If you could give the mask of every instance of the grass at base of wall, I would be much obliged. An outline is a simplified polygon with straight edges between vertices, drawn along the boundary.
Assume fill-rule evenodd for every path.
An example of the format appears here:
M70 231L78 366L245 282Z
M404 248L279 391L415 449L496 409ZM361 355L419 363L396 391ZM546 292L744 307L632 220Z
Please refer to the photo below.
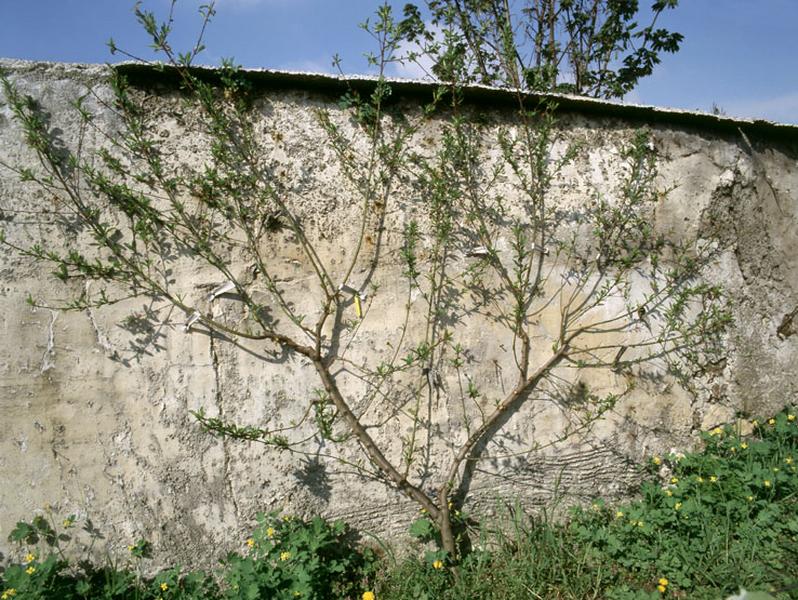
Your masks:
M381 557L358 543L347 525L318 518L306 520L275 514L263 515L244 552L230 554L215 573L183 573L175 566L147 579L141 574L150 549L145 540L129 546L129 561L99 567L84 561L66 561L67 547L82 535L95 540L93 525L69 516L59 522L50 512L16 526L9 539L19 544L19 552L0 572L0 600L95 598L168 599L255 598L296 599L354 598L363 600L438 599L654 600L674 598L718 600L737 593L740 587L767 592L777 599L798 599L798 419L792 407L769 419L755 422L753 434L742 438L731 426L704 433L704 448L696 453L652 457L637 500L610 507L600 500L573 510L567 519L557 521L515 510L484 528L475 548L458 566L447 566L443 561L417 558L422 548L403 560Z

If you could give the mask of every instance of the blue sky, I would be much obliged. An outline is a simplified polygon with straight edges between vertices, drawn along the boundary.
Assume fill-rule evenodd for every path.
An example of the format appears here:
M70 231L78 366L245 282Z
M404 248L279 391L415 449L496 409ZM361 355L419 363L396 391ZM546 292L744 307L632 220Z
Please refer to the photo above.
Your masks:
M662 16L659 23L686 36L680 53L664 56L662 64L627 97L628 101L679 108L709 110L714 103L731 116L768 118L777 121L798 124L798 0L682 0L678 8ZM330 72L332 55L341 54L345 72L360 73L367 69L362 53L373 48L369 37L356 26L373 12L379 0L218 0L218 12L206 38L208 49L202 62L216 65L221 57L234 57L242 66ZM120 59L111 57L104 43L112 36L119 46L146 57L147 39L133 19L133 0L2 0L2 18L0 22L0 56L37 60L101 63ZM174 41L176 47L188 45L199 23L197 14L198 0L179 0ZM146 0L143 6L163 14L169 0ZM397 9L404 4L403 0L392 2ZM412 69L394 74L413 75Z

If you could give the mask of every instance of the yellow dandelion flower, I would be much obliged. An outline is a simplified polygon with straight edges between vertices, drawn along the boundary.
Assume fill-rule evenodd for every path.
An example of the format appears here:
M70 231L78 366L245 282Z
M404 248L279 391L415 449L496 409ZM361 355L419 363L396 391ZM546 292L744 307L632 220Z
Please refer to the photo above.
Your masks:
M789 464L788 465L793 463L793 458L791 457L786 457L784 460L785 464Z
M673 494L672 490L668 489L665 491L666 496L671 497L673 496Z
M253 548L254 547L256 543L254 539L252 538L250 538L246 540L246 544L249 548Z
M731 447L729 452L736 453L737 449L736 447Z
M713 436L719 436L723 434L723 429L719 427L717 427L712 430L711 429L710 435Z
M32 566L29 566L25 571L26 574L31 575L36 572L36 568Z
M764 487L769 488L772 486L772 482L771 481L766 479L763 482Z
M787 416L787 420L791 422L794 421L795 421L796 417L794 414L788 414Z
M294 591L294 597L299 597L301 596L301 592L299 591Z
M615 513L616 520L618 518L622 518L624 515L623 511L620 511L620 510Z
M659 592L664 594L666 591L666 586L660 585L659 586L658 584L657 589Z
M747 500L750 502L751 502L755 499L754 498L752 495L748 495L750 496L747 496Z
M772 426L775 425L776 421L774 418L770 418L768 421L768 425Z
M752 426L756 427L757 426L759 425L759 421L755 419L751 421Z
M703 477L697 475L696 480L699 483L703 483L704 481Z
M128 545L127 548L129 552L133 552L134 551L136 547L133 545Z
M439 570L443 568L443 563L441 560L437 559L432 563L432 567L437 570Z
M642 521L638 521L637 524L638 527L644 527L644 522Z
M676 502L674 506L674 509L678 511L679 510L682 508L682 502Z
M276 533L274 528L272 527L268 527L266 531L266 534L268 538L273 538L275 534Z
M28 553L25 557L24 559L25 563L30 563L36 560L36 555L32 553Z
M663 577L658 580L658 584L662 586L667 586L669 585L669 581L668 579Z
M68 528L72 527L74 523L74 519L72 518L67 518L63 520L62 524L64 528Z
M740 448L744 450L748 448L748 444L744 442L740 444Z
M713 483L718 481L718 477L714 475L713 475L709 478L711 483L712 481Z
M160 587L161 591L167 591L169 588L168 584L164 582L160 584Z
M1 597L0 598L3 600L7 600L12 597L16 595L16 589L14 588L9 588L5 590L4 590Z
M779 472L781 470L777 467L773 467L772 470L775 473Z
M291 553L287 551L284 551L280 553L280 560L282 561L286 561L290 559L291 557Z
M362 596L362 600L375 600L375 594L371 591L365 591Z
M677 484L679 481L679 479L675 476L671 478L670 481L671 484Z
M661 465L662 460L661 459L659 456L654 456L652 459L653 464L658 466Z

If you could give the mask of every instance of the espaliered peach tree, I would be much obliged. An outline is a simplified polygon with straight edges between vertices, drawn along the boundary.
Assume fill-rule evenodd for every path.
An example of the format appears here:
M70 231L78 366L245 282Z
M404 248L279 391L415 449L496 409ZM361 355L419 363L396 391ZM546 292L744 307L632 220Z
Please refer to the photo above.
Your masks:
M599 419L624 392L597 395L577 377L587 369L610 370L631 376L640 365L650 364L685 381L719 357L728 314L720 290L701 281L712 252L696 240L671 241L655 228L654 209L665 195L655 187L658 157L650 136L643 130L625 138L617 180L602 193L587 193L575 206L563 207L551 192L581 150L563 142L554 100L527 94L517 77L512 39L493 53L512 106L505 125L485 122L468 98L475 71L463 49L455 15L440 15L440 34L420 44L418 15L396 22L386 6L368 27L379 47L372 59L378 76L343 96L342 110L318 109L314 116L333 154L356 242L334 268L292 203L264 130L265 117L253 79L227 62L215 71L193 67L203 36L187 54L176 54L169 42L170 24L139 8L137 15L165 62L157 68L176 81L189 124L206 143L198 159L188 164L165 150L147 106L149 92L130 84L121 70L110 69L111 98L97 98L117 119L113 133L81 100L75 104L82 130L105 140L94 152L79 139L62 140L35 99L23 95L4 77L4 98L40 164L5 166L33 186L44 188L85 242L62 250L47 241L25 246L6 234L4 243L32 259L50 265L64 283L93 282L65 307L79 312L141 296L183 314L173 334L204 332L231 345L244 341L290 355L312 367L319 381L313 398L294 398L306 415L292 426L272 428L262 423L235 423L198 411L197 424L215 434L298 453L319 442L349 449L331 457L413 499L429 516L419 527L442 544L438 560L457 560L468 534L459 512L479 461L503 459L487 447L524 405L568 398L556 404L570 419L558 438L568 437ZM429 101L411 108L394 100L385 68L400 60L421 61L427 55L435 65L437 84L429 86ZM277 231L290 234L291 250L312 278L311 297L294 298L270 251ZM506 388L486 387L477 372L493 359L467 334L485 326L510 356ZM219 285L202 302L183 294L171 268L179 259L215 273ZM363 351L355 362L345 352L359 343L358 331L370 325L378 328L387 311L399 316L397 332L383 348ZM442 404L457 407L459 428L441 428ZM393 300L373 284L390 280L404 292ZM211 312L210 302L236 303L234 313ZM524 439L521 454L539 451L542 444ZM393 247L384 240L389 228L401 234ZM214 12L204 7L202 32ZM413 52L402 54L410 38L416 40ZM428 133L434 141L424 146L417 142ZM401 436L380 434L390 427Z

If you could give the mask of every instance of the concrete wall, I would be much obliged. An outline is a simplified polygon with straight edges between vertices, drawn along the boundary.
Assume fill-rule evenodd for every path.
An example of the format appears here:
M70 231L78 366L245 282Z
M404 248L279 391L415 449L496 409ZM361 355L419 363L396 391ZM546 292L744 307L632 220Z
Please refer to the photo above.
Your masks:
M357 477L345 466L313 457L331 452L357 461L358 448L333 449L320 443L305 457L241 442L219 441L202 432L187 411L201 408L241 424L287 423L300 419L320 382L310 366L295 357L281 355L266 344L243 343L239 348L199 332L183 333L184 316L144 297L106 308L77 312L29 307L26 296L56 302L81 291L83 283L59 284L42 267L3 246L0 250L0 314L4 342L0 348L0 552L8 553L6 538L14 523L51 504L59 513L88 515L118 549L143 536L153 542L159 557L185 564L208 564L228 549L240 548L257 511L279 509L301 514L320 513L390 537L403 533L418 507L381 485ZM574 208L597 190L609 192L619 179L620 151L638 127L649 126L659 157L661 200L656 209L656 226L674 236L694 236L718 240L724 249L707 278L726 285L734 304L735 327L729 337L727 360L691 394L669 380L641 381L593 431L531 455L489 462L474 476L466 508L487 512L498 497L521 499L530 506L548 501L556 489L571 499L622 495L639 479L629 460L693 444L698 430L734 421L737 414L767 413L798 399L798 129L562 98L558 130L562 146L578 141L583 149L553 185L557 201ZM353 127L335 101L342 81L328 78L260 74L262 134L271 159L282 168L287 197L334 276L340 274L355 237L350 190L312 110L325 107L344 129ZM80 124L68 102L92 89L87 101L104 132L117 128L102 67L11 62L1 64L21 90L38 98L69 145L77 144ZM0 219L10 241L23 244L45 237L56 245L73 243L67 218L48 192L20 183L13 173L0 166ZM406 292L395 257L373 279L381 287L369 302L366 320L345 335L353 364L381 355L401 323ZM458 331L472 351L474 378L487 395L501 389L513 365L501 332L474 318ZM196 161L207 151L173 89L164 84L151 93L150 106L164 144L173 157ZM493 449L511 452L554 439L567 423L557 407L532 403L507 424ZM270 254L291 298L312 312L314 291L310 270L287 232L274 233ZM0 106L0 157L4 163L36 165L7 106ZM457 377L447 371L435 414L443 435L456 440L463 423L456 401ZM386 222L384 244L388 256L400 247L402 225L415 210L411 193L399 186ZM176 285L197 303L220 278L184 259L175 262ZM495 128L513 125L501 92L476 89L472 95ZM591 389L604 393L624 387L619 375L603 371L589 375ZM409 115L417 114L424 85L397 86ZM149 310L160 325L133 333L119 326L130 314L145 316ZM420 151L434 145L440 124L433 120L413 139ZM402 421L390 425L378 438L396 454ZM237 318L233 301L222 301L210 308L220 317ZM91 129L83 137L84 152L106 143ZM431 450L432 462L448 457L446 447ZM384 413L377 411L366 419L375 424ZM242 274L249 265L233 261Z

